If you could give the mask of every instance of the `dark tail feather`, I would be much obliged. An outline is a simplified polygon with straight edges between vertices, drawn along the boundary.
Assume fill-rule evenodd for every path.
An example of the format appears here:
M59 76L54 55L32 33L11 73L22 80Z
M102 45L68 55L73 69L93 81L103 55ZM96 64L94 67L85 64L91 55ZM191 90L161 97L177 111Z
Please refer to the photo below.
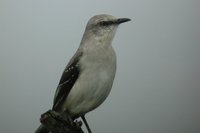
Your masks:
M49 133L50 131L46 129L48 128L44 127L46 126L40 125L36 131L34 132L37 133Z

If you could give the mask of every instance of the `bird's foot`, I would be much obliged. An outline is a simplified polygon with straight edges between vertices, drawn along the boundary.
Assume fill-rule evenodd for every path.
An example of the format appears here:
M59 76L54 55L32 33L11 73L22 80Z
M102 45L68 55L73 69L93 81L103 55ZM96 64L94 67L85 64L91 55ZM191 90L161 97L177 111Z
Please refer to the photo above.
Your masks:
M76 125L76 127L81 127L83 123L82 122L82 121L75 120L74 122Z

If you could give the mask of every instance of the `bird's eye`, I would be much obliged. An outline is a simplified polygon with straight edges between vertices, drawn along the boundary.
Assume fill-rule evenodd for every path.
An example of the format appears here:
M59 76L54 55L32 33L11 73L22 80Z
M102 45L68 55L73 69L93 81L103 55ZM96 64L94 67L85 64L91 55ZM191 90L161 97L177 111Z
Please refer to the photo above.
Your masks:
M111 21L101 21L99 24L102 26L108 26L113 24L113 22Z
M102 26L107 26L109 24L105 21L101 21L99 24Z

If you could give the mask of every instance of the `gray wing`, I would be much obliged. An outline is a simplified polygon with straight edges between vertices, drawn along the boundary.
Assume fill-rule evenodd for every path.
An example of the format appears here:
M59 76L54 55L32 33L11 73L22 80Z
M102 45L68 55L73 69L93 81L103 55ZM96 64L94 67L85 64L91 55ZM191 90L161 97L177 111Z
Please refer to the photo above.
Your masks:
M66 100L67 97L71 89L74 85L79 76L80 71L79 62L80 58L82 54L82 52L78 51L77 51L75 55L72 58L65 69L62 75L58 86L55 94L53 106L53 110L57 111L61 110L65 100Z

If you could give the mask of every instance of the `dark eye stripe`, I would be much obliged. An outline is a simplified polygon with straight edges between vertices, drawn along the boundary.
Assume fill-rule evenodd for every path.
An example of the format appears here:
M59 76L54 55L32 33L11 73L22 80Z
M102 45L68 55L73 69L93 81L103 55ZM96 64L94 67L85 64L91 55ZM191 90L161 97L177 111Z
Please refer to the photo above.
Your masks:
M99 25L104 26L108 26L114 24L114 22L112 21L101 21L99 24Z

